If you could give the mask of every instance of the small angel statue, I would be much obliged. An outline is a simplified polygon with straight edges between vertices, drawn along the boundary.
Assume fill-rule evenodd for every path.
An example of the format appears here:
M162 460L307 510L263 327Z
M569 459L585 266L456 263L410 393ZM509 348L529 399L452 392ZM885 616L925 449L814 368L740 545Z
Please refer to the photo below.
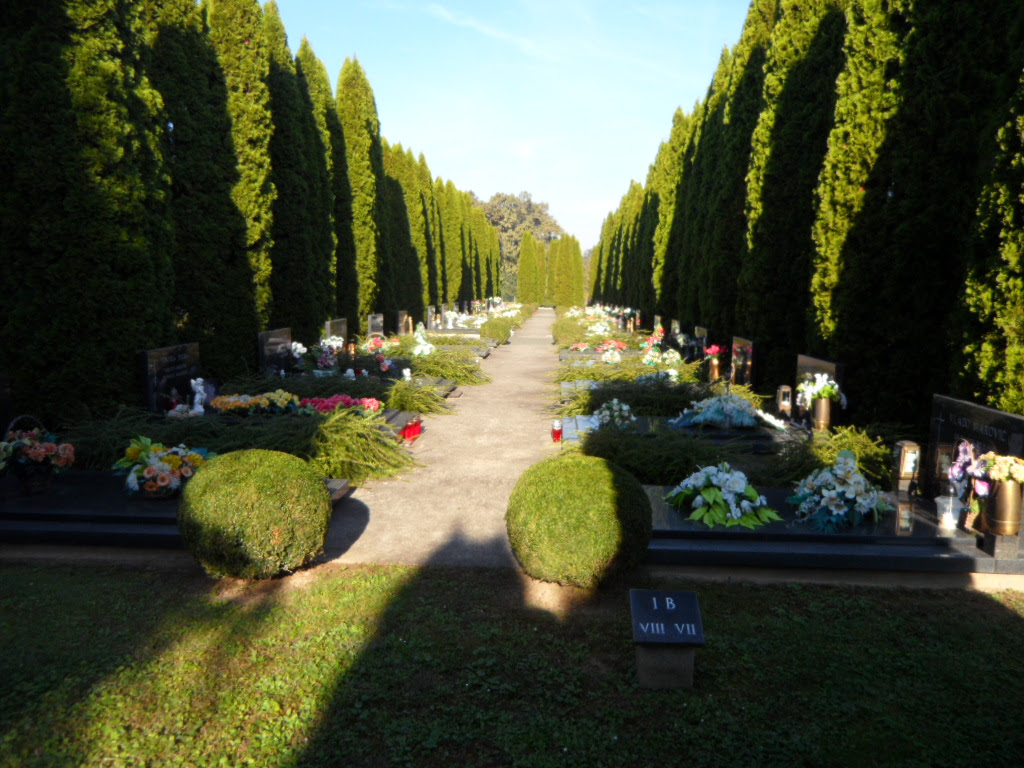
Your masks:
M203 404L205 400L206 395L203 378L191 379L191 387L194 393L193 407L191 411L192 415L200 415L204 414Z

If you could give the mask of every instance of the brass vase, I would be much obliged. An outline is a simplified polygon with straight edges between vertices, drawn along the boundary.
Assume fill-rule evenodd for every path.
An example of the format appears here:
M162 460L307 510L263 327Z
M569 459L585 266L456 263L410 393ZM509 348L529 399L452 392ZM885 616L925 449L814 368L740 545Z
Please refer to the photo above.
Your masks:
M716 356L709 359L709 381L713 382L719 379L720 375L720 361Z
M1015 481L1002 481L997 483L995 491L989 498L989 503L987 509L987 527L993 534L1006 536L1015 535L1020 531L1022 514L1022 489L1021 484Z
M814 429L822 431L830 429L831 413L831 399L822 397L815 399L813 404L814 418Z

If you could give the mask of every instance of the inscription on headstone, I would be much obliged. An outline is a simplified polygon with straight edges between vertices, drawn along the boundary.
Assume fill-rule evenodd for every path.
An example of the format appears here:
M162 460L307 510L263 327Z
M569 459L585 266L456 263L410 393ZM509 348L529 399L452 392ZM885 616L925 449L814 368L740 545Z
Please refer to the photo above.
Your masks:
M292 366L291 346L292 342L291 327L265 331L258 334L260 370L271 375L276 375L288 372Z
M379 336L384 336L384 314L370 314L367 319L367 335L372 336L376 335Z
M664 643L697 646L706 646L697 593L662 590L630 589L630 596L633 636L635 643Z
M325 322L325 338L339 338L343 340L341 344L343 347L348 337L347 328L347 318L337 318Z
M140 359L144 383L144 401L146 408L152 411L167 411L180 404L184 404L190 401L191 391L191 379L201 377L199 343L190 343L169 347L147 350L140 353Z
M948 475L949 466L961 441L967 441L971 446L976 457L990 450L1002 455L1011 455L1024 458L1024 418L994 409L941 395L933 395L933 400L927 470L929 491L934 495L939 495L943 489L941 483Z
M753 359L753 342L748 339L734 336L732 340L731 365L731 380L734 385L751 385L753 379L752 375Z

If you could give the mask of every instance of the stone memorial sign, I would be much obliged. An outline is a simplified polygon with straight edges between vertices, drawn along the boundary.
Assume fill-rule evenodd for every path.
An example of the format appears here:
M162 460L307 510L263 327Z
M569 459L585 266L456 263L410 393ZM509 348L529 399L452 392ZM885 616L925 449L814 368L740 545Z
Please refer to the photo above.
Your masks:
M738 385L752 385L753 381L752 373L753 367L753 342L748 339L734 336L732 340L731 363L731 383Z
M706 644L699 606L697 593L662 590L630 589L630 601L634 643L664 643L702 646Z
M431 305L426 308L426 330L436 330L441 327L441 323L436 306Z
M692 688L696 647L706 645L701 617L696 593L662 590L630 589L630 598L632 625L636 656L638 683L645 688Z
M681 334L681 328L679 320L671 320L671 334L676 337L679 337Z
M347 318L339 318L326 321L324 330L325 338L337 337L342 339L342 347L347 341L348 336L347 329Z
M659 327L662 327L662 316L655 314L653 317L653 321L652 330L656 332Z
M367 336L384 336L384 314L370 314L367 319Z
M199 343L191 343L143 351L139 353L144 385L144 406L151 411L169 411L177 405L191 403L191 379L201 377Z
M286 373L291 369L293 360L291 352L292 339L291 328L282 328L262 332L258 334L260 370L272 375Z
M938 496L944 492L943 480L948 477L948 471L959 445L963 441L969 443L976 456L989 451L1004 455L1011 455L1024 458L1024 417L941 395L933 395L933 399L926 472L921 470L922 481L926 479L929 495Z

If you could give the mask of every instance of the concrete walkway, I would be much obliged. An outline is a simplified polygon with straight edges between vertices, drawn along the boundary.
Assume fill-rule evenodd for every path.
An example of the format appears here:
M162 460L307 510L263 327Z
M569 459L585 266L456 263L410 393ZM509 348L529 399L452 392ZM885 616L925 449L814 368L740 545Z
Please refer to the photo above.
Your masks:
M433 564L502 567L515 567L505 531L504 516L511 490L524 470L559 449L550 439L551 377L559 363L551 338L554 310L542 308L517 331L509 344L498 347L480 365L492 379L490 384L462 387L463 395L453 401L454 413L424 418L424 434L413 444L412 453L421 466L392 480L369 482L337 506L326 545L326 557L330 562L349 563Z

